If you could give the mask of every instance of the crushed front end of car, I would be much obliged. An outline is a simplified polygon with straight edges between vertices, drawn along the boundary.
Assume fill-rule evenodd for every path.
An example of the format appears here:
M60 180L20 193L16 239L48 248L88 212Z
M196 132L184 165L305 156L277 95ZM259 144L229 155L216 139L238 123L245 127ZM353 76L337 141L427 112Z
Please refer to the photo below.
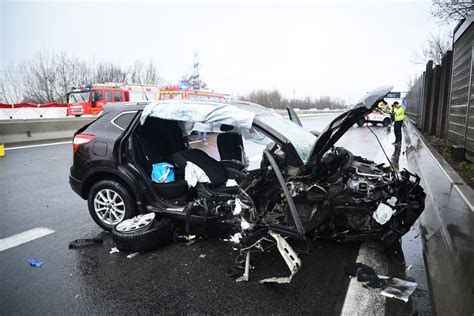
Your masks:
M420 185L420 178L406 170L396 171L391 164L377 163L356 155L341 147L335 147L336 142L359 120L372 111L381 100L391 91L392 87L381 87L370 92L350 109L338 116L317 136L298 125L263 107L253 104L234 102L193 104L172 102L152 104L143 111L142 123L148 115L168 120L180 118L183 130L187 133L193 130L217 132L222 124L233 126L233 131L255 142L266 140L260 168L254 170L226 167L227 178L231 169L236 176L233 186L218 186L197 181L193 193L193 198L176 206L172 201L160 200L150 209L161 217L168 217L185 224L184 233L189 237L192 225L221 230L225 236L239 248L238 266L243 268L243 274L236 281L249 281L251 253L278 250L290 271L288 277L274 277L265 279L260 282L289 283L302 266L297 252L288 244L293 240L331 239L339 242L372 239L391 245L399 240L410 228L424 210L425 193ZM218 161L211 161L214 166Z

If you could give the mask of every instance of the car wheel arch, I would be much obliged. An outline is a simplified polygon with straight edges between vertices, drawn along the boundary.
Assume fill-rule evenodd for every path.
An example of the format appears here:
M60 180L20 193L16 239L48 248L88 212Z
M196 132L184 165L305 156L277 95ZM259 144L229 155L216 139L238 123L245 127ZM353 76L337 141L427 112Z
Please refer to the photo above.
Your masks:
M124 179L118 175L114 173L105 171L101 171L90 174L84 182L82 190L82 198L87 199L91 189L95 183L105 180L110 180L115 181L119 183L124 186L124 187L129 193L132 197L137 205L138 210L140 210L142 204L141 201L142 200L140 194L139 194L133 190L131 185Z

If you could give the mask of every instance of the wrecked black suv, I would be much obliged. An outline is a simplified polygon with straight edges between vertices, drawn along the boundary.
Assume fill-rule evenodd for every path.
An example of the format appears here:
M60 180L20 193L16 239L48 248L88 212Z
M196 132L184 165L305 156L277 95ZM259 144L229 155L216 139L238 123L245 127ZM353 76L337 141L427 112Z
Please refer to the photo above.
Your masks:
M269 278L261 282L288 283L301 266L300 260L286 240L324 238L342 241L369 239L379 240L388 245L392 244L408 231L424 209L425 193L419 184L420 178L406 170L398 172L388 166L354 155L345 149L334 145L346 131L367 114L389 93L392 87L383 87L370 92L350 109L336 118L320 133L311 133L301 127L294 111L289 110L291 121L271 110L256 104L237 101L208 102L204 101L164 101L106 106L98 119L77 131L74 137L74 162L71 168L70 183L74 191L87 200L91 216L99 226L110 231L119 248L131 251L144 251L169 241L177 231L182 237L189 238L198 231L217 230L240 247L240 253L245 270L240 280L248 280L251 252L268 250L277 247L291 271L289 278ZM194 131L217 133L217 145L221 160L212 158L202 150L190 147L188 136ZM242 138L265 145L259 169L249 170ZM175 178L166 182L154 182L151 178L153 165L169 162Z

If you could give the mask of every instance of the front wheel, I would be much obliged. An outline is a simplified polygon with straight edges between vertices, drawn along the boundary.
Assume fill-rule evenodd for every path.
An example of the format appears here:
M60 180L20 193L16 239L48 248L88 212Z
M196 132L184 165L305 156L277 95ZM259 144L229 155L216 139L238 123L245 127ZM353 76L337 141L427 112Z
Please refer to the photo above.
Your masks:
M360 127L364 125L365 124L365 120L359 120L357 123L358 126Z
M390 118L385 118L382 123L384 125L382 126L386 126L390 125L391 121Z
M167 218L156 218L154 213L149 213L136 216L136 217L126 220L112 228L112 237L118 249L123 251L132 252L141 252L151 250L159 247L171 242L174 230L174 225L172 220Z
M126 219L131 218L136 214L136 206L133 198L126 188L119 182L112 180L104 180L98 182L93 185L90 191L88 201L89 212L94 221L102 228L107 231L111 231L114 226Z
M377 126L378 123L376 122L372 122L370 123L374 126Z

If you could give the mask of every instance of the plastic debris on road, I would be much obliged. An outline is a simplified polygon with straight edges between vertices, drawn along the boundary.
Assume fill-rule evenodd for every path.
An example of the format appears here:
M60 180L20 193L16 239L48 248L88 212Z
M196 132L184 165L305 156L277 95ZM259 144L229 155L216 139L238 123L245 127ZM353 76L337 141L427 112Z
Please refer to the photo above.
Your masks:
M129 258L130 259L135 257L139 255L139 252L134 252L136 253L132 253L128 255L127 254L127 258Z
M205 258L206 256L206 254L200 254L199 258Z
M28 260L29 265L33 267L40 267L44 265L44 262L38 261L40 260L32 259L32 258Z
M396 278L392 278L387 280L386 287L382 290L381 294L387 297L394 298L401 300L405 302L408 302L410 296L415 290L417 286L417 283L404 280Z
M120 252L118 248L115 247L111 248L111 249L109 253L112 254Z
M93 238L89 239L78 239L71 241L68 247L70 249L84 248L83 247L91 246L104 243L102 242L104 241L100 238Z
M397 278L390 278L383 276L379 276L375 273L374 269L362 263L354 263L345 267L346 273L351 276L357 276L357 280L366 286L377 289L381 289L380 295L381 294L387 297L399 299L407 303L409 298L412 293L413 293L417 286L418 283Z
M362 263L354 263L350 265L344 267L347 274L352 277L357 277L357 281L358 281L369 287L374 288L384 288L386 282L379 277L374 270L374 269Z

